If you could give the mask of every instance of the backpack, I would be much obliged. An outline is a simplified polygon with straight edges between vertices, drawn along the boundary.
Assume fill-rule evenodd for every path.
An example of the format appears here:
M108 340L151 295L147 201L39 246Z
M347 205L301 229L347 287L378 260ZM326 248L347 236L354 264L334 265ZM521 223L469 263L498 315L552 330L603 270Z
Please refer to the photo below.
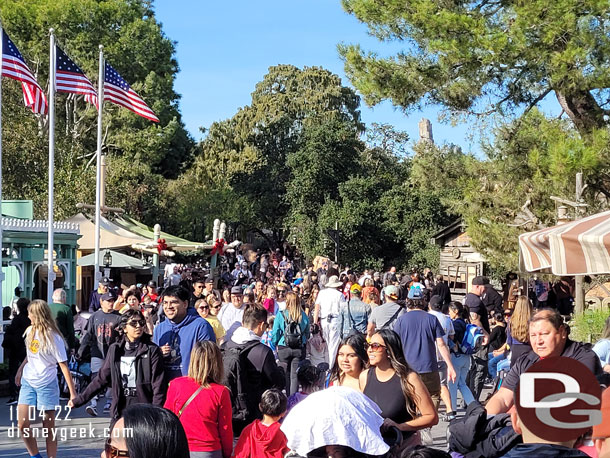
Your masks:
M292 349L299 349L303 346L302 343L302 332L299 323L291 319L290 316L286 316L286 310L282 314L284 318L285 323L284 332L284 339L286 346Z
M261 342L255 340L241 345L230 347L225 346L222 350L223 357L224 371L223 384L229 389L232 408L232 416L233 420L244 421L250 421L255 412L250 412L250 402L248 402L247 377L247 357L250 350Z
M459 346L460 352L463 354L470 355L475 353L478 349L480 342L484 336L483 330L475 324L467 324L463 337Z

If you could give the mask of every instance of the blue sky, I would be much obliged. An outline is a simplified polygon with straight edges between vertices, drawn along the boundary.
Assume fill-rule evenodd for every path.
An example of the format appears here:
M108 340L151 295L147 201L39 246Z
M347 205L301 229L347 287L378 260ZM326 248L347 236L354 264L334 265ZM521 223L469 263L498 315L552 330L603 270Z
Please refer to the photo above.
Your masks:
M321 66L341 76L344 84L350 85L343 71L343 63L339 57L336 46L340 42L361 44L365 50L375 50L384 56L399 50L397 43L381 43L368 35L366 26L343 11L340 0L277 0L220 2L199 0L155 0L156 16L167 36L177 42L177 58L180 68L175 85L177 91L182 97L180 105L186 127L198 141L201 137L199 126L208 127L212 122L232 117L239 107L249 104L255 86L267 72L268 67L280 64L291 64L297 66ZM371 109L362 104L362 119L367 125L373 122L390 124L409 133L411 140L418 140L418 122L424 116L432 121L436 143L456 143L466 151L478 152L478 146L471 136L478 129L475 122L453 126L438 122L439 107L430 107L407 116L387 101Z

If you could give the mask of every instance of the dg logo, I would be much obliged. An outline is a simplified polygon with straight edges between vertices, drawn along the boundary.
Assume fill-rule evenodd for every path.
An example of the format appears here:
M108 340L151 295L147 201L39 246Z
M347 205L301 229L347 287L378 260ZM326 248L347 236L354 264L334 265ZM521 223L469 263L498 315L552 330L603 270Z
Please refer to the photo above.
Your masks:
M570 441L577 438L602 421L601 407L601 388L593 373L583 364L573 359L564 357L550 357L537 362L521 375L515 394L515 405L521 422L525 427L539 438L554 442Z

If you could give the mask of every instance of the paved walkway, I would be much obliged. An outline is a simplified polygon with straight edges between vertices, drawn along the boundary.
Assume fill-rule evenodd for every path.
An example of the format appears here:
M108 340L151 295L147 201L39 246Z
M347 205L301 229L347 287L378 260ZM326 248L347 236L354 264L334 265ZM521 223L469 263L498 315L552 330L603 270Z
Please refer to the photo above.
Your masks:
M104 431L109 425L109 414L102 414L97 417L91 417L85 411L83 407L72 411L68 419L65 418L66 412L62 412L61 419L57 421L59 443L58 458L88 458L99 457L104 445L105 438ZM6 406L6 398L0 398L0 457L25 458L29 456L26 451L22 440L16 434L16 406ZM444 421L444 407L441 405L440 421L431 431L434 442L431 447L447 451L447 433L448 423ZM43 438L38 440L42 455L46 457ZM464 415L464 410L458 410L458 416ZM100 411L103 404L103 399L99 402ZM488 390L484 391L482 398L486 396ZM34 423L41 425L39 421Z

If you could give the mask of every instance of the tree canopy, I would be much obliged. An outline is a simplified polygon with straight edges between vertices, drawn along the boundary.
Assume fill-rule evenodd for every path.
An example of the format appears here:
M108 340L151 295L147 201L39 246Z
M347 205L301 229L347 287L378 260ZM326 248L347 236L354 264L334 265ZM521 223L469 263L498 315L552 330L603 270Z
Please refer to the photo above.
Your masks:
M174 57L174 43L165 36L155 18L151 2L143 0L36 0L25 2L0 0L0 17L4 28L20 50L43 88L48 86L49 28L54 28L58 45L78 64L93 83L97 85L98 45L103 44L106 59L143 98L161 120L157 125L121 107L108 103L104 107L104 140L103 151L109 155L109 188L117 172L122 173L116 183L124 189L153 189L160 179L177 177L192 159L194 142L185 129L178 108L179 97L172 86L179 67ZM94 203L95 162L97 111L79 96L58 93L56 100L56 210L58 219L74 214L76 202ZM46 212L47 137L44 119L34 117L23 105L20 85L8 79L3 85L3 107L4 197L33 199L38 217ZM113 197L112 205L121 207L147 221L157 212L153 206L139 202L131 192L116 193L108 188L108 195ZM133 167L121 167L122 162Z
M550 2L546 0L479 0L471 1L449 0L343 0L344 9L367 25L371 34L382 41L396 41L404 46L396 55L386 57L364 50L358 45L340 45L339 50L345 61L346 73L368 104L374 105L385 99L407 111L415 110L426 104L440 104L454 113L469 113L486 114L495 112L504 115L528 111L550 93L554 93L561 106L580 133L587 133L607 124L610 81L610 32L608 22L610 3L596 0L557 0Z

